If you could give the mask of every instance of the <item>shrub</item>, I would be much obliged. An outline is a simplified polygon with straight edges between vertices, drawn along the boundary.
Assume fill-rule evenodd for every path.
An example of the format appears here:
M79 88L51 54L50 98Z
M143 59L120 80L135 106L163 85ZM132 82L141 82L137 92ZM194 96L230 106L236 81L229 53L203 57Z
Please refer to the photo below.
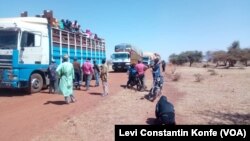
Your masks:
M172 74L171 80L174 81L178 81L180 79L181 75L180 73L176 73Z
M219 74L215 71L213 71L209 74L212 75L216 75Z
M242 67L237 68L241 70L242 70L246 69L245 68L241 66Z
M210 72L215 71L213 69L209 69L206 71Z
M176 68L177 67L173 67L171 70L171 74L175 74Z
M217 72L213 69L209 69L208 72L210 72L210 75L217 75Z
M194 74L195 80L195 82L201 82L203 79L202 75L198 73L196 74Z

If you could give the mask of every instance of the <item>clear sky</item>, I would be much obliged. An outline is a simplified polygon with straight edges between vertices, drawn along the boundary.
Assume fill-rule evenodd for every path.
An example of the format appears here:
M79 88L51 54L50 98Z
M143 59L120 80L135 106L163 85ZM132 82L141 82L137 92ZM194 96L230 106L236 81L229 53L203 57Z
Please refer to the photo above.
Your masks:
M124 43L130 43L145 51L157 52L166 60L170 54L190 50L198 50L204 52L210 50L226 50L234 40L240 41L241 47L250 47L250 0L70 0L3 0L0 6L0 18L5 17L14 17L19 16L21 12L28 11L30 16L42 14L43 10L53 10L54 16L58 19L78 20L83 30L87 28L102 37L106 40L107 53L108 59L113 52L115 44Z

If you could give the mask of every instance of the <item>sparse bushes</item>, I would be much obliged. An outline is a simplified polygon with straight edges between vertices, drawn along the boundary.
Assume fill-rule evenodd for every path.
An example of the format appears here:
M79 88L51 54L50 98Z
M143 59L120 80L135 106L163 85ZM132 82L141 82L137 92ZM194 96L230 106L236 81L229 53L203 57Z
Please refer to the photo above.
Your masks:
M241 66L242 67L237 68L241 70L242 70L246 69L245 68Z
M203 56L201 51L186 51L179 54L180 55L173 54L169 56L169 61L173 63L174 64L181 65L185 63L189 62L189 66L191 67L191 65L195 62L200 62L202 60L202 56Z
M174 81L178 81L180 79L181 75L180 73L174 73L173 75L172 73L171 80Z
M171 70L171 74L174 74L176 70L176 67L173 67Z
M203 79L202 75L199 73L195 74L194 73L195 81L196 82L201 82Z
M205 68L209 66L208 64L203 64L202 67Z
M211 69L208 69L208 72L210 72L210 75L217 75L218 74L215 70Z

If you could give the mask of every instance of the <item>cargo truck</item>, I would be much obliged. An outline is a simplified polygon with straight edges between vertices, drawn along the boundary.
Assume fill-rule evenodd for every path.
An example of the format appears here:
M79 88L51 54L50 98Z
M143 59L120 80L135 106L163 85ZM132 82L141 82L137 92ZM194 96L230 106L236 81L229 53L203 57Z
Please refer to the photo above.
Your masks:
M76 57L81 64L88 58L95 60L99 65L102 59L106 59L105 40L101 38L93 38L86 36L86 34L78 32L72 32L61 29L52 26L50 20L53 19L53 15L52 11L44 11L44 15L31 17L25 16L10 18L0 18L0 88L23 89L30 93L35 93L48 86L47 69L53 58L58 66L62 61L62 56L67 53L70 57L69 61L73 61Z
M135 47L130 44L126 43L122 43L115 46L115 52L111 55L113 66L112 64L112 69L115 71L124 71L128 70L128 69L132 63L136 63L135 64L139 61L138 60L142 59L142 53L139 49Z

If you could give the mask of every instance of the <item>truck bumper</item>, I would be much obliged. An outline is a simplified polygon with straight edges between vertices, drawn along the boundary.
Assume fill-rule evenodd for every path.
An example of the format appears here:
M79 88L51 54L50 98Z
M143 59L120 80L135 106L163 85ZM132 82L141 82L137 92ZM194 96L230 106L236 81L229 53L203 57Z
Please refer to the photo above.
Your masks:
M129 69L129 65L113 65L112 68L114 70L128 70Z
M0 88L19 88L18 83L19 82L0 82Z
M25 84L19 80L19 79L18 75L19 71L15 69L0 69L0 88L22 88L22 87L27 84Z

